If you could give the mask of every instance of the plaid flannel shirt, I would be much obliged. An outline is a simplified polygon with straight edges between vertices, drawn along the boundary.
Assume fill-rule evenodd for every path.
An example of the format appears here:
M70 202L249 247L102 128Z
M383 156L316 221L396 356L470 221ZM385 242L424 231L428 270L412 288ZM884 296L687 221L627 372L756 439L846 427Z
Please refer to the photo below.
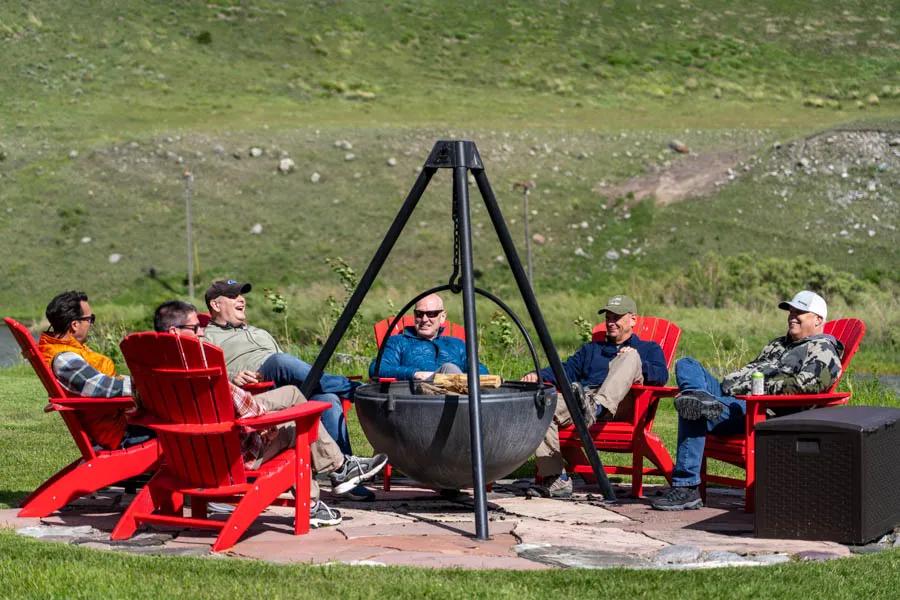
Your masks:
M85 359L73 352L63 352L54 357L52 364L54 374L62 386L68 391L86 397L110 397L132 396L132 382L130 377L126 376L113 377L103 374L90 365Z
M275 426L260 432L246 427L241 437L241 449L245 467L252 468L253 463L262 455L265 447L277 434ZM229 383L236 416L238 418L258 417L268 412L265 406L261 403L250 393L233 384Z

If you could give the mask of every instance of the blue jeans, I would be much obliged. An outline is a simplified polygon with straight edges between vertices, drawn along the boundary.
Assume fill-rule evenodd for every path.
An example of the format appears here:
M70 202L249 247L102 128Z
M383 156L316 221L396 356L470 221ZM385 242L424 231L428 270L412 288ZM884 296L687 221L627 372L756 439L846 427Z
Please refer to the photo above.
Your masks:
M309 399L328 403L332 406L322 414L321 423L335 441L344 454L351 455L352 449L342 407L341 397L350 398L357 385L345 377L323 373L317 387ZM264 380L274 382L277 387L294 385L300 388L312 369L311 365L290 354L276 353L267 358L260 367L260 372Z
M672 481L673 487L696 486L700 484L700 471L707 433L723 435L742 433L745 428L746 403L736 398L723 395L720 384L699 362L692 358L683 358L676 362L675 371L677 384L680 391L702 390L716 397L723 405L722 415L716 420L699 419L689 420L678 417L678 446Z

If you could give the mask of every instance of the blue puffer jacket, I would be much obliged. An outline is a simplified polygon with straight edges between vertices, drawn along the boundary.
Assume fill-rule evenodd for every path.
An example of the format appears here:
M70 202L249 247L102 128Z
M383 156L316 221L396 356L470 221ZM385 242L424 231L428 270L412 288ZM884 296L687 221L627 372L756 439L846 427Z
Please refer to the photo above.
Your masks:
M468 370L465 342L449 335L444 336L444 327L433 340L426 340L418 337L414 327L406 327L401 334L390 336L385 343L385 347L379 372L379 377L388 377L404 380L412 380L416 371L434 372L445 363L453 363L464 372ZM375 362L374 358L370 365L369 376L374 378ZM488 369L479 363L479 374L488 374Z

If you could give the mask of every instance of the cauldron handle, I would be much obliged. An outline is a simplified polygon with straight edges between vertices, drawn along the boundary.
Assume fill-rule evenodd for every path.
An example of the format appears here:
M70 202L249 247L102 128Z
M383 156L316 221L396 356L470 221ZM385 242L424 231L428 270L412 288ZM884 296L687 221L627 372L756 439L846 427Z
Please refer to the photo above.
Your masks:
M395 315L388 328L386 334L378 350L372 379L378 382L381 363L386 344L387 338L409 309L415 305L418 301L427 296L436 293L449 290L456 294L460 291L455 286L448 284L434 287L422 292L411 300ZM494 295L476 286L474 292L489 299L502 309L516 325L525 340L535 366L535 372L540 373L540 365L534 345L527 331L521 321L508 305Z

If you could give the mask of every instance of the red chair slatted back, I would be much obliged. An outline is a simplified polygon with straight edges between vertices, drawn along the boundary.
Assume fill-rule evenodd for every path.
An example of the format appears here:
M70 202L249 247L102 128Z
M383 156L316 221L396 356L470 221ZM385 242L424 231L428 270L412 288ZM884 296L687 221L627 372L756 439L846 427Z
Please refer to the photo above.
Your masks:
M48 393L49 398L79 397L62 387L43 358L34 339L29 330L20 323L10 318L3 319L22 350L23 357L27 359ZM61 416L83 457L87 460L96 457L96 452L93 447L93 443L87 435L75 411L60 411Z
M404 315L391 332L387 331L390 324L394 317L392 316L378 322L374 326L374 332L377 346L380 348L386 336L400 334L406 327L413 326L415 322L413 315ZM465 331L463 326L446 320L443 326L444 330L443 335L448 335L465 341Z
M198 312L197 314L199 323L202 327L206 327L211 320L211 315L206 312Z
M865 324L862 320L853 318L847 318L826 322L823 332L833 336L844 345L844 350L841 358L842 370L839 376L827 391L831 392L836 389L852 358L857 351L866 332L866 328Z
M633 332L641 339L645 341L654 341L661 346L667 367L671 367L674 357L676 348L682 332L678 326L671 322L661 318L653 317L644 317L638 316ZM605 322L595 326L592 331L592 341L601 341L605 340L606 327Z
M6 324L22 350L22 355L31 365L47 391L49 397L70 397L74 396L61 386L43 359L36 342L28 329L14 319L4 318Z
M172 472L187 487L222 487L246 482L238 430L233 425L235 413L222 349L195 338L181 337L167 333L143 332L127 336L120 346L132 374L135 388L145 409L163 424L177 424L189 426L178 432L157 430L164 457Z

